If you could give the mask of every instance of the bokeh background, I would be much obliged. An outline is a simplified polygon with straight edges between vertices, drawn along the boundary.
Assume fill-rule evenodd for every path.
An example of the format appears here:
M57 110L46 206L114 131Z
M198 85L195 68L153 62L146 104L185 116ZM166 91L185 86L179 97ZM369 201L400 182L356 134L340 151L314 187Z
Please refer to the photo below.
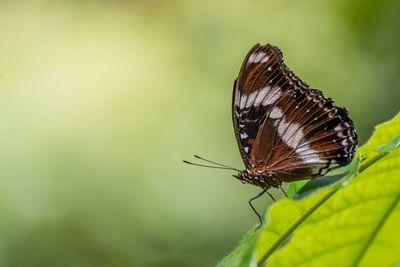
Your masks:
M357 128L361 143L365 142L376 124L390 118L398 111L400 100L400 86L398 81L400 70L400 2L395 0L371 1L358 0L306 1L291 0L249 1L207 0L203 1L165 0L137 1L0 1L0 266L30 266L97 266L212 266L232 249L257 219L248 207L247 200L259 192L257 188L239 183L227 171L184 166L181 161L196 153L239 168L243 167L234 138L230 113L232 85L246 52L256 43L272 43L282 48L287 65L313 87L320 88L339 105L348 108ZM264 210L271 201L266 196L257 202L258 210Z

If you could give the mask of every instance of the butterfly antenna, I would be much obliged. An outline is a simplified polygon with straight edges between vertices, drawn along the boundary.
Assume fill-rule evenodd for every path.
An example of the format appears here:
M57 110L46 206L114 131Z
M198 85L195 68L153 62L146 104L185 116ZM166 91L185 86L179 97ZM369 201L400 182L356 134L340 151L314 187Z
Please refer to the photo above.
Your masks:
M193 157L194 157L201 160L214 164L220 166L232 169L232 170L241 171L237 169L228 165L223 164L212 161L204 158L197 155L193 155Z
M213 166L200 164L191 162L184 160L182 161L185 163L191 165L203 167L210 168L220 169L235 170L236 172L236 169L229 167Z

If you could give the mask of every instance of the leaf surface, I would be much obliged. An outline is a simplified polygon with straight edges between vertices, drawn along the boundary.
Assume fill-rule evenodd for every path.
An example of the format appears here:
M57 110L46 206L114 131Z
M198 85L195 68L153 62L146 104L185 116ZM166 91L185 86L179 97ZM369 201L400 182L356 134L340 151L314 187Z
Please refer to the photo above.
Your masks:
M374 134L370 139L358 152L364 160L360 166L360 157L356 157L355 161L349 166L335 170L327 175L338 177L334 182L323 176L320 181L315 181L308 182L300 181L288 186L289 196L301 200L282 199L271 205L265 216L265 223L261 228L244 239L240 246L220 263L231 263L219 266L252 266L261 265L266 262L268 266L393 266L400 261L400 233L397 226L400 219L400 149L396 150L400 142L400 116L398 115L393 119L378 126ZM227 259L236 259L228 262Z
M400 208L399 204L400 192L400 151L398 150L374 164L359 175L347 186L341 189L311 214L295 232L290 242L283 248L272 255L268 261L268 266L393 266L400 261L400 232L398 228L398 223L400 219Z

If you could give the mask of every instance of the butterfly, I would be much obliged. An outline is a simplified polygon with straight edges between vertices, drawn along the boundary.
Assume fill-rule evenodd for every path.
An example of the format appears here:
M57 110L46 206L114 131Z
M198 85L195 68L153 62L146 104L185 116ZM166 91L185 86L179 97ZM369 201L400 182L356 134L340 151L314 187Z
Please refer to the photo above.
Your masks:
M269 44L265 45L256 44L248 53L244 60L237 78L234 82L232 106L232 116L235 135L246 169L234 176L242 181L267 189L271 187L280 187L283 182L290 182L298 180L309 179L324 175L332 169L349 164L352 160L357 146L357 137L355 129L346 109L335 106L331 98L326 98L320 90L311 88L291 71L284 63L281 51L276 47Z
M218 165L213 168L224 168L239 171L234 176L242 182L251 184L264 188L260 194L249 201L251 207L261 221L261 217L250 202L267 192L274 199L267 191L270 187L281 188L282 183L315 178L324 175L332 169L346 165L352 161L357 145L357 135L352 121L349 117L346 109L335 106L333 100L324 96L320 90L311 88L291 71L284 63L282 52L276 47L270 44L264 45L256 44L248 53L240 69L238 77L234 81L232 103L232 117L235 135L241 156L245 165L245 170L240 170L195 156L199 159Z

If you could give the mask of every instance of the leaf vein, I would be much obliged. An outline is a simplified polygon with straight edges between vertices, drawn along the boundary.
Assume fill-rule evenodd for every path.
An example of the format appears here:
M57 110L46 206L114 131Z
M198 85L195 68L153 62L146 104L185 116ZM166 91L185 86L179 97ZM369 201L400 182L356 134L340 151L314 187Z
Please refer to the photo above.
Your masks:
M358 266L366 252L373 242L378 234L380 229L382 228L387 220L390 216L391 213L397 205L400 199L400 193L399 193L394 200L392 204L385 213L382 218L378 223L376 227L369 238L357 257L353 265L354 266Z

